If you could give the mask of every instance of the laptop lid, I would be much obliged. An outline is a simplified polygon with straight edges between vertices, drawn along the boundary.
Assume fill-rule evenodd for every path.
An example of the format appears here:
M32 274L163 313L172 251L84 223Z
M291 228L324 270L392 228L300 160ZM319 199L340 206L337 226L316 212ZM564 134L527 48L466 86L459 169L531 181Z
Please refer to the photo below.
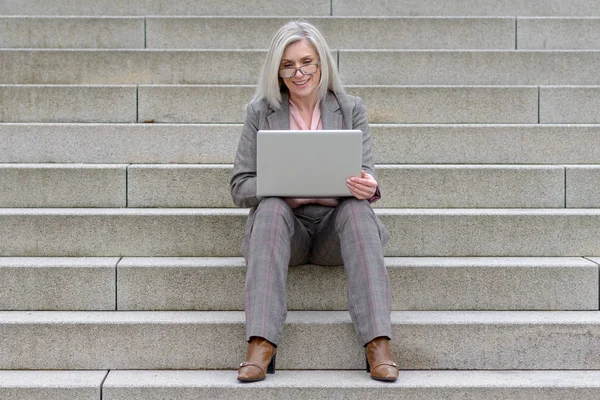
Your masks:
M362 167L362 130L286 130L282 131L270 130L262 130L257 132L257 195L262 197L269 196L292 197L337 197L352 196L346 185L346 179L352 176L360 176Z

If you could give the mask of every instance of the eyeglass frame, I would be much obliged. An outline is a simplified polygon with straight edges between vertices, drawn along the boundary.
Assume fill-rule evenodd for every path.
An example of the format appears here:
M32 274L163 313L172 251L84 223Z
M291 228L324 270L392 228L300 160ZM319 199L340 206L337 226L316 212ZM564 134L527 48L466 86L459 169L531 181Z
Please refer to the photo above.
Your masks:
M306 64L301 66L301 67L296 68L290 67L285 68L281 68L278 70L279 74L279 77L283 79L288 79L294 77L297 73L299 70L303 77L304 76L311 76L315 74L318 70L321 64L320 60L316 63ZM315 66L318 68L312 73L304 73L301 69L306 67L308 66ZM281 76L281 72L284 70L294 70L294 73L290 76L289 77L285 77Z

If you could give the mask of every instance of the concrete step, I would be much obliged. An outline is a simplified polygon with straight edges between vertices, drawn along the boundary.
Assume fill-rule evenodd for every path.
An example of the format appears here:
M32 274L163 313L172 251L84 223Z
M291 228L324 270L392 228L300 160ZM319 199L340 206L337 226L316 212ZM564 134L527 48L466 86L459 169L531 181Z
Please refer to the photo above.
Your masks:
M515 18L417 18L395 17L319 17L305 19L318 27L325 37L331 49L359 49L364 48L393 49L402 48L425 49L515 49ZM146 27L147 47L165 49L173 48L220 49L267 49L273 35L279 28L289 21L290 17L187 17L183 18L163 17L148 17Z
M127 207L127 165L97 164L0 164L0 185L3 189L0 193L0 207Z
M567 190L566 202L567 207L584 208L600 208L600 166L595 165L593 166L572 166L566 169L566 185L573 190Z
M598 263L581 258L391 258L385 258L392 290L392 310L598 310ZM243 258L125 258L119 261L117 269L118 310L142 311L147 310L192 310L211 311L244 309L245 262ZM334 267L304 265L290 268L288 278L288 309L323 311L347 310L345 273L342 266Z
M239 256L247 209L41 209L5 208L0 210L0 254L7 256L194 256L206 257ZM377 209L376 212L391 234L391 239L384 249L387 256L514 256L520 257L537 256L599 256L600 209Z
M600 18L596 17L589 17L575 18L517 18L517 49L600 49Z
M345 399L352 400L375 399L430 400L470 400L493 399L531 400L596 400L600 393L600 372L596 371L402 371L398 381L392 384L377 382L369 378L365 371L277 371L264 381L250 385L239 385L236 380L236 373L232 371L111 371L103 386L103 398L109 400L151 400L169 398L184 400L207 398L218 400L258 398L269 400L290 399Z
M600 86L569 86L565 87L551 86L541 86L539 96L540 104L540 112L539 121L542 123L595 123L600 122L600 115L597 111L600 106Z
M222 312L42 312L0 311L0 325L3 353L0 363L2 369L235 369L245 355L244 326L244 313L240 311ZM391 343L393 357L403 369L477 369L496 370L517 369L536 370L540 369L591 370L600 368L596 355L600 346L600 314L596 311L557 311L453 312L408 311L391 313L394 338ZM364 351L357 339L348 312L309 311L305 312L293 311L288 313L284 337L279 346L277 364L280 369L365 369Z
M243 258L170 258L164 257L132 258L0 257L0 310L91 311L99 310L152 311L188 310L208 311L243 310L243 290L246 270ZM409 310L598 310L598 263L581 258L403 258L388 257L386 261L392 289L392 309L398 311ZM347 309L345 275L342 266L330 267L304 265L290 268L288 283L288 309L293 310L335 311Z
M308 0L301 3L290 0L263 0L250 2L243 0L231 0L224 2L185 0L173 2L158 2L154 0L134 0L126 2L99 2L92 0L83 0L74 2L70 0L55 0L51 4L44 0L22 0L18 1L2 0L0 4L0 15L11 15L22 16L26 15L41 16L138 16L167 15L181 16L190 15L239 15L243 16L250 15L262 16L271 15L296 16L307 16L330 15L331 7L330 0Z
M67 257L37 258L15 257L0 257L0 310L115 310L117 290L115 282L116 268L119 258L73 258Z
M51 124L6 123L0 125L0 161L12 163L155 163L226 164L233 163L242 126L238 124ZM550 125L546 124L514 125L408 125L370 124L370 130L373 138L375 160L381 163L418 164L596 164L600 159L600 125Z
M589 206L600 206L598 197L587 198L600 178L599 169L593 166L589 168L580 167L576 187L571 188L565 181L565 166L525 166L419 165L376 165L378 180L384 196L373 206L385 208L557 208L565 208L565 190L575 205L587 200ZM229 190L229 182L232 172L232 165L144 165L134 164L127 167L127 203L129 207L234 207Z
M348 86L348 93L363 97L371 123L538 123L538 87L532 86ZM194 123L199 122L222 123L243 122L243 106L251 99L255 86L199 85L141 85L138 92L139 112L138 120L172 123Z
M129 84L217 84L235 85L256 84L258 72L265 58L265 52L260 50L46 50L31 49L22 50L0 50L1 84L87 84L106 85ZM600 52L594 51L452 51L340 50L338 63L343 82L353 85L599 85L600 79L596 72L600 67Z
M65 85L60 86L48 85L0 85L0 114L0 121L5 122L136 122L136 86L87 86Z
M378 0L370 2L367 8L361 0L332 0L332 15L341 16L355 15L360 16L372 15L377 16L383 15L388 16L472 16L580 16L600 16L600 4L594 0L575 0L567 2L559 0L534 0L525 2L518 0L508 0L500 2L493 0L463 0L448 2L441 2L434 0L417 1L411 0Z
M408 51L386 50L344 50L339 52L339 70L345 84L354 85L598 85L600 78L596 72L600 67L600 52L590 51L469 51Z
M0 397L5 400L97 400L102 398L102 387L109 371L0 371Z
M196 51L156 50L0 50L0 66L4 72L0 75L1 83L16 84L87 84L104 85L129 84L256 84L257 76L266 54L264 51L247 50L243 51L233 50L202 50Z
M0 31L4 32L0 39L0 48L145 48L144 18L99 18L95 17L85 18L43 17L0 17Z

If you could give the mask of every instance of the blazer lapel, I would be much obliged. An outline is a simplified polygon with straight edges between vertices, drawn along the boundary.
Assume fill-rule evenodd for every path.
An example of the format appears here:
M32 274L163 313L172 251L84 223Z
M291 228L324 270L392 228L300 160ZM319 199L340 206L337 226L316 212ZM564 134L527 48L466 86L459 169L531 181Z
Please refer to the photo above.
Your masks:
M343 124L342 112L341 111L340 106L335 96L332 92L328 91L326 97L321 104L321 116L324 130L335 130L344 129Z
M289 100L289 94L285 90L282 94L281 108L278 110L271 108L269 110L270 114L267 116L268 128L270 130L290 130Z

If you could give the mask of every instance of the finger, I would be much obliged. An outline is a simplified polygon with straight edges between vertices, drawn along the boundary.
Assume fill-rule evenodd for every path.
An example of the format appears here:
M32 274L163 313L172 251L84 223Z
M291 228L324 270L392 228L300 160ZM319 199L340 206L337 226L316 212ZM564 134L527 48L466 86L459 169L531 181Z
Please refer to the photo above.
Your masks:
M352 194L356 197L360 199L364 199L371 198L372 196L371 192L361 187L348 186L349 189Z

